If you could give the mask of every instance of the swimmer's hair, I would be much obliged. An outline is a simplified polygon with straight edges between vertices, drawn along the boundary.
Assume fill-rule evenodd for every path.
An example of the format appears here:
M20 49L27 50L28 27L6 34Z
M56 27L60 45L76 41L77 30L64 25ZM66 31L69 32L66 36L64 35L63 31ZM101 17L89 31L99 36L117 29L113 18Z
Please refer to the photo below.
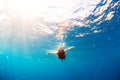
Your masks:
M57 50L63 49L63 47L62 46L58 46Z

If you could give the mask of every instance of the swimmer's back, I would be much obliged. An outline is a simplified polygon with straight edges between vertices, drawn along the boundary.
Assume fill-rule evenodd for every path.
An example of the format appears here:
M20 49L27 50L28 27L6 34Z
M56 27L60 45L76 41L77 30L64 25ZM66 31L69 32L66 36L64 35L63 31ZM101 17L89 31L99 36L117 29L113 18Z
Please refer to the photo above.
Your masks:
M58 52L57 55L59 59L65 59L65 51L63 49L62 52Z

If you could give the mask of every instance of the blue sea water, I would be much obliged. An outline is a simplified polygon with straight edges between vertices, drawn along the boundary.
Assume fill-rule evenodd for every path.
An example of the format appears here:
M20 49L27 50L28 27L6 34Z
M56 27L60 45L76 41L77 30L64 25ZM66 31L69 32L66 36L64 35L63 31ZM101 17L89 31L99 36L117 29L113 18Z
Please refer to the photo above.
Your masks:
M9 40L7 43L1 40L0 41L0 80L120 80L120 7L113 10L114 11L115 11L113 18L111 20L105 21L98 25L95 24L97 23L90 24L91 26L95 25L104 31L100 33L92 34L84 36L85 37L77 38L71 35L76 34L82 32L90 32L90 30L88 29L80 28L76 26L72 31L68 31L66 35L68 37L64 39L64 43L65 42L67 46L75 46L75 48L71 50L67 53L66 58L65 60L61 60L59 59L54 55L46 55L47 51L51 49L54 49L59 41L55 39L56 38L52 36L44 37L41 39L37 40L33 42L29 40L25 42L14 42L13 38L9 38ZM111 9L107 9L109 10L104 13L106 13ZM89 17L90 18L94 16L89 16ZM117 1L113 1L113 3L115 2Z

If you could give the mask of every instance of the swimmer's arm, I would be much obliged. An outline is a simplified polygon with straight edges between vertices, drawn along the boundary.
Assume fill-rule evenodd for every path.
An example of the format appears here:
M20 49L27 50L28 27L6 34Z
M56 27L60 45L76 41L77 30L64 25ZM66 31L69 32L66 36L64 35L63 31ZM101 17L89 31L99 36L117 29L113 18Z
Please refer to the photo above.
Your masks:
M49 54L56 54L58 52L54 51L52 52L47 52L47 56Z
M74 46L72 46L70 47L64 50L67 51L68 51L74 48Z

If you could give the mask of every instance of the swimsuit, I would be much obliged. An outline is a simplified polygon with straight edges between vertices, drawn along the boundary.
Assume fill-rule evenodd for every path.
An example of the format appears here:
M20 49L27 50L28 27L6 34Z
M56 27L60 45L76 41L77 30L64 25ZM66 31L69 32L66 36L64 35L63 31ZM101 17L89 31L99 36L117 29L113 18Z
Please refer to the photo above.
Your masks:
M63 49L62 51L57 53L58 58L61 59L65 59L65 51Z

